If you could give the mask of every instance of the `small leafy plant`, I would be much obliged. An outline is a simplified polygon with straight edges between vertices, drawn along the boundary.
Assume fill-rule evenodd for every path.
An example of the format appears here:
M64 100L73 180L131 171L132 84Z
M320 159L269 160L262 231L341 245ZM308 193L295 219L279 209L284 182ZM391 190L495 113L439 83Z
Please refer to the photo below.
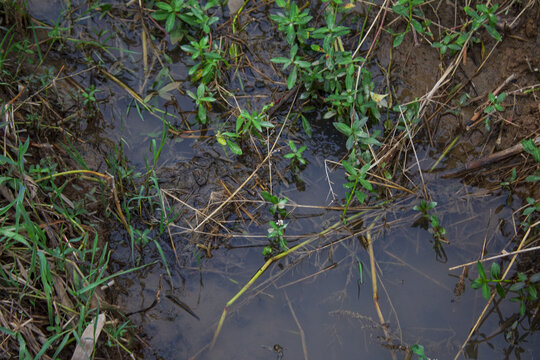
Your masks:
M191 41L190 44L182 45L181 49L188 53L192 54L192 59L197 62L190 68L188 73L194 82L199 80L206 84L207 84L214 79L221 62L225 62L225 59L221 56L217 50L210 50L209 37L205 36L198 41Z
M506 181L504 181L500 183L501 187L506 189L509 190L510 190L510 185L515 182L516 178L517 180L517 175L516 168L512 168L512 170L511 174Z
M488 278L482 262L477 262L478 277L471 284L472 289L481 289L483 297L487 300L491 297L492 286L494 286L499 296L504 299L510 292L515 296L509 299L512 302L520 302L520 315L523 316L525 314L527 301L534 301L538 300L538 288L540 281L540 273L536 273L530 276L528 276L523 273L518 273L516 280L502 280L500 267L497 262L492 263L490 270L490 277ZM511 285L509 287L505 289L505 285Z
M453 32L447 31L441 42L434 42L432 46L439 49L441 56L444 56L447 52L450 56L461 50L466 45L469 38L472 43L476 43L480 42L480 39L474 35L480 28L484 27L489 34L497 41L502 41L502 38L496 29L497 19L495 13L498 8L498 4L488 8L485 4L478 4L476 7L476 11L467 5L463 8L465 12L472 20L462 28L460 32Z
M97 98L96 100L95 94L101 90L97 89L96 89L94 85L92 85L84 91L80 91L83 98L83 102L84 106L88 108L96 106Z
M287 215L285 208L286 203L288 202L288 198L280 198L265 191L262 191L262 195L264 199L272 204L269 210L272 215L279 218L278 220L269 222L270 228L269 227L267 237L269 240L269 244L263 248L262 254L267 258L279 252L288 250L288 244L284 236L284 232L287 225L283 220Z
M420 199L420 204L413 207L413 210L419 211L422 215L422 217L428 220L430 224L432 230L432 234L434 238L437 242L442 240L445 241L445 237L446 231L440 224L438 217L428 213L437 206L436 202L432 201L428 203L424 199Z
M250 113L246 110L242 110L236 121L236 134L241 135L245 135L250 133L255 134L262 134L262 128L273 128L274 126L271 122L267 121L267 117L266 112L273 106L273 102L265 105L260 112L254 111Z
M286 34L286 39L289 45L293 45L296 39L301 44L305 43L309 36L310 31L314 30L305 26L312 18L309 14L308 9L304 9L301 13L295 1L291 2L290 0L276 0L276 5L283 9L285 11L270 15L271 19L278 24L278 29Z
M392 8L393 11L407 20L407 27L402 33L394 34L393 47L398 47L402 42L406 34L410 31L412 26L417 33L431 35L429 28L431 24L431 20L426 20L420 8L420 6L424 4L424 0L398 0L396 4ZM418 21L415 17L420 18L422 22Z
M283 64L283 70L285 70L291 65L293 65L292 69L287 79L287 85L288 89L292 89L295 85L298 77L299 69L311 67L311 63L303 60L302 57L297 55L298 49L298 45L296 44L291 47L289 58L283 57L272 58L271 61L279 64Z
M219 144L220 144L224 147L227 146L231 151L232 152L237 155L242 155L242 150L238 144L233 140L240 137L238 134L229 132L224 132L222 133L218 131L217 135L216 133L216 138Z
M272 204L269 210L272 215L278 215L282 218L284 218L288 215L285 209L285 205L287 204L288 200L285 196L285 198L280 198L265 191L262 191L261 193L264 199Z
M165 21L165 30L170 37L171 42L174 44L178 43L187 34L188 30L184 25L185 23L193 28L202 30L205 33L209 33L212 24L219 20L217 16L208 16L207 13L209 9L218 5L217 0L208 0L201 8L201 3L196 0L172 0L167 2L159 1L154 5L159 9L152 14L152 18L158 21Z
M410 347L411 352L417 356L419 360L429 360L429 359L425 354L424 346L417 344L415 344Z
M294 171L298 171L301 164L301 166L306 165L306 161L303 157L302 154L307 148L307 146L305 145L298 148L297 147L292 140L289 140L289 147L291 151L291 152L284 155L284 158L289 159L290 159L291 163L291 167Z
M351 164L350 160L343 160L342 164L348 174L347 178L348 182L344 186L347 191L346 198L346 204L342 216L342 220L346 219L345 218L346 212L352 200L353 196L357 198L360 203L364 204L367 195L362 189L369 191L373 191L373 186L366 178L367 171L369 170L370 165L369 163L365 164L362 168L358 170Z
M485 126L488 131L490 130L490 116L491 116L497 112L500 112L504 110L504 108L501 104L506 98L506 93L503 93L497 96L496 96L492 93L488 93L488 97L490 104L484 109L484 113L487 115L485 119Z
M216 101L216 99L212 96L206 93L210 91L205 84L201 82L197 89L196 94L188 90L187 93L195 102L197 106L197 118L202 124L206 124L207 120L207 107L209 107L209 103Z
M337 130L347 136L346 147L349 150L362 146L373 145L380 145L380 142L376 139L375 135L370 135L362 129L367 124L368 117L364 117L360 119L355 119L350 126L346 125L345 123L339 122L334 122L333 124Z
M270 226L267 237L270 241L270 245L263 248L262 254L266 257L270 256L275 253L282 251L287 251L289 247L287 242L284 236L284 231L287 225L282 219L275 221L269 221Z
M472 30L473 32L477 30L481 27L484 27L491 36L498 41L503 41L501 36L496 29L496 25L498 20L495 13L498 8L498 3L488 8L488 6L484 4L477 4L475 9L479 12L474 11L471 7L467 6L464 7L464 11L472 18Z
M468 38L468 33L461 33L458 32L454 33L447 33L444 37L440 42L433 42L432 46L439 49L441 56L444 56L448 52L449 56L453 55L462 49ZM473 42L477 39L473 39L472 38Z

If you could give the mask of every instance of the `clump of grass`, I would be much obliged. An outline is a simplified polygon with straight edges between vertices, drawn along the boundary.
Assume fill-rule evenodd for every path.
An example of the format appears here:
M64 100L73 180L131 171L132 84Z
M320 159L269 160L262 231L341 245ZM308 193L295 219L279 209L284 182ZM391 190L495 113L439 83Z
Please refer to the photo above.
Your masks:
M126 321L119 321L115 310L107 301L107 290L111 280L126 271L112 275L108 273L110 251L102 236L103 230L99 215L112 208L119 214L118 200L112 176L90 170L74 146L59 146L61 136L69 132L55 127L46 110L56 103L44 91L38 99L27 97L38 89L31 88L45 79L24 72L21 62L31 60L21 56L26 48L39 49L39 44L24 45L32 41L31 35L24 32L20 23L13 22L1 40L2 54L0 69L4 89L0 95L2 150L0 157L0 295L0 352L12 358L69 358L78 344L85 329L99 319L104 327L99 342L99 354L110 359L113 353L131 354L126 347L129 336L129 327ZM23 17L9 17L10 11L23 12L23 7L17 1L8 1L0 5L0 14L14 22ZM20 82L24 77L29 85Z

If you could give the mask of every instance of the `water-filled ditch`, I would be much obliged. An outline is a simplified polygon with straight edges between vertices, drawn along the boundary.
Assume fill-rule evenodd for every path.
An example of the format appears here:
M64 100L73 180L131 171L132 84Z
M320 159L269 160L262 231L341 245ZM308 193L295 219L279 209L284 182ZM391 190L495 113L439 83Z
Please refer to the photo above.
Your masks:
M162 256L150 243L138 261L152 265L116 280L117 301L129 317L147 345L142 351L144 358L251 359L335 359L368 358L374 359L405 358L408 345L422 344L431 358L450 359L457 353L486 303L479 291L473 291L465 275L465 293L456 289L463 269L449 271L450 267L509 250L515 230L514 212L519 205L503 191L490 191L488 185L473 187L459 180L441 179L440 172L424 173L425 187L438 204L436 211L449 243L437 244L418 212L412 210L423 193L419 185L410 193L388 190L388 203L365 210L352 207L348 215L365 212L347 225L321 236L317 234L340 221L344 196L345 172L334 164L346 155L343 136L314 110L308 114L314 135L310 139L301 131L285 131L277 150L285 151L288 137L308 146L304 155L308 165L295 177L278 151L270 161L275 170L263 165L237 201L202 229L211 235L189 232L241 185L266 155L252 152L238 159L227 152L213 139L217 129L171 136L163 148L157 173L171 208L182 216L159 241L172 276L167 275ZM141 59L140 32L136 8L123 8L120 2L111 4L113 16L100 16L98 10L85 13L86 1L71 6L82 9L58 15L64 7L59 2L45 9L31 0L30 11L37 18L48 23L70 23L75 29L74 36L82 39L106 37L107 50L71 45L55 54L71 74L88 68L88 57L137 92L146 95L167 84L158 65L145 74ZM86 136L100 151L110 151L106 144L124 143L124 154L138 170L143 170L151 139L159 140L163 121L143 110L137 111L132 96L96 68L75 77L85 87L96 85L100 116L96 123L88 122ZM250 43L252 66L267 75L262 77L250 68L242 68L240 77L233 66L228 72L227 90L235 93L240 104L254 108L280 97L277 79L266 60L279 55L284 43L268 19L272 6L257 5L249 13L250 20L241 36ZM513 332L504 323L515 318L517 304L502 302L488 316L465 350L467 358L535 358L539 353L537 333L529 329L533 316L522 318ZM268 222L273 219L258 193L272 185L273 193L289 198L286 236L292 247L311 235L317 239L273 265L232 305L214 349L208 349L225 304L244 286L264 262L261 252L266 240ZM403 74L415 79L396 83L395 92L410 101L409 94L419 96L434 83L438 58L409 59L396 54L392 62L409 64ZM154 106L167 110L165 117L179 127L194 117L195 106L188 96L175 91L153 97ZM171 61L166 72L181 84L181 89L194 91L187 74L190 58L168 43L154 45L169 48ZM125 230L112 230L113 271L133 266L132 250ZM416 145L420 169L429 169L438 158L447 141L433 147L419 139ZM385 322L382 326L373 301L370 260L366 246L367 228L372 239L380 305ZM410 153L405 173L411 183L420 184L418 167ZM379 67L371 65L377 90L383 93L386 85ZM217 108L211 116L227 118L230 114ZM389 61L382 56L376 59L383 64ZM277 116L285 118L287 106ZM229 14L225 12L220 21L225 22ZM68 48L80 51L67 55Z

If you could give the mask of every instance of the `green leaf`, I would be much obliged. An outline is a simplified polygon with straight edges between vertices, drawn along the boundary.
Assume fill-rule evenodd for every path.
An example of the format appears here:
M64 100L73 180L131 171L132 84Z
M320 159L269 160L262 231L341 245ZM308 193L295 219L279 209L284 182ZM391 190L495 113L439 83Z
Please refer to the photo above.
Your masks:
M200 83L200 84L197 89L197 98L201 99L204 95L205 90L205 86L204 83Z
M523 150L533 156L536 162L540 163L540 147L536 147L534 142L531 138L527 140L523 140L522 143Z
M498 263L494 262L495 263L492 263L490 271L491 277L493 279L500 279L500 267Z
M531 300L537 300L537 291L535 286L531 285L529 285L528 288L528 292L530 296Z
M497 293L498 293L500 297L504 299L506 296L506 292L504 288L499 284L501 283L497 283L496 286Z
M296 59L295 64L302 68L309 68L313 65L311 63L306 61L301 60L297 60Z
M527 285L523 282L519 282L512 284L509 289L509 291L518 291L524 288Z
M357 173L356 169L347 161L342 161L342 164L345 169L348 173L352 175L356 175Z
M540 273L536 273L532 275L529 279L530 282L535 283L539 281L540 281Z
M220 145L225 146L226 146L227 143L225 138L224 138L219 132L216 136L217 141Z
M336 129L347 136L349 136L352 134L352 130L350 127L343 123L339 122L334 122L333 124Z
M491 36L498 41L502 41L502 38L499 32L493 27L488 25L484 25L484 27Z
M490 289L487 283L483 283L482 286L482 293L483 297L487 300L489 300L490 294Z
M482 263L479 260L477 263L477 267L478 273L479 275L482 280L487 280L486 274Z
M241 114L237 119L236 122L235 132L238 134L244 122L243 117Z
M404 38L405 34L406 33L402 33L395 36L393 42L393 47L395 48L399 46L402 42Z
M475 289L479 289L482 285L483 283L482 279L478 278L474 280L473 281L471 284L471 288Z
M290 74L289 75L287 82L287 86L289 90L293 88L295 84L297 79L298 71L296 67L293 67L293 68Z
M152 18L153 18L158 21L162 21L166 19L168 19L167 18L169 14L170 13L162 11L158 11L152 14L151 13Z
M271 62L285 64L285 63L289 63L290 65L290 59L283 57L276 57L271 59Z
M326 120L327 120L335 116L336 114L337 113L333 110L331 110L327 111L323 116L323 119Z
M261 194L266 201L269 202L273 203L277 203L278 200L276 196L274 196L269 193L265 191L262 191Z
M364 192L357 190L355 191L355 195L359 201L359 202L363 204L367 196Z
M168 12L173 12L173 11L172 7L168 4L164 2L159 2L155 4L156 6L157 7Z
M302 123L303 128L307 136L310 138L312 137L312 129L309 122L308 121L305 117L305 116L302 115L301 117ZM540 180L540 177L539 178Z
M174 13L170 13L167 18L166 22L165 27L166 32L169 33L173 30L175 23L176 17Z
M238 155L242 155L242 151L238 144L235 143L235 142L228 140L227 139L227 144L229 148L234 154Z
M411 19L411 23L415 30L419 33L424 33L424 29L420 22L414 19Z
M372 185L371 184L371 183L364 179L361 179L360 177L359 181L364 188L369 191L372 191L373 189Z
M423 346L418 344L415 344L410 347L410 350L415 354L421 359L423 360L426 359L424 347Z
M260 126L267 128L273 128L274 126L271 122L265 121L261 121L260 124Z
M289 146L290 148L293 152L297 152L297 148L293 141L291 140L289 140Z
M207 114L205 105L201 104L198 108L198 117L201 122L201 123L206 124L207 117L206 114Z

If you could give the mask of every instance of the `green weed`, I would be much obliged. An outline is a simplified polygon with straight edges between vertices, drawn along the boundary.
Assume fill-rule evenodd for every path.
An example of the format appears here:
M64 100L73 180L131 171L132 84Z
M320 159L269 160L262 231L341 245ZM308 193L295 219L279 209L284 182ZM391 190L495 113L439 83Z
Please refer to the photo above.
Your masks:
M488 97L490 104L484 109L484 113L487 115L485 119L485 126L488 131L490 130L490 117L497 112L500 112L504 110L504 108L501 104L506 98L506 93L503 93L497 96L489 92Z
M406 29L402 33L394 34L393 47L398 47L403 41L405 35L410 31L411 31L411 25L417 33L424 34L430 36L432 35L429 29L431 22L430 20L426 20L424 15L420 8L421 5L424 5L424 0L398 0L396 4L391 8L395 13L406 19L407 23ZM422 20L418 22L417 18Z
M236 134L242 136L250 134L255 134L262 135L262 128L273 128L274 126L269 120L268 122L266 112L274 105L271 103L263 106L260 112L254 111L250 113L250 112L246 110L242 110L236 121L235 130Z
M285 209L285 206L288 201L288 198L280 198L263 190L261 194L264 199L272 204L268 211L275 216L281 218L277 220L269 222L270 228L269 227L267 237L269 240L269 245L265 246L262 253L266 259L282 251L287 251L288 247L288 244L284 236L285 229L287 226L283 219L287 218L287 213Z
M218 51L210 49L209 38L210 37L206 36L197 41L190 41L190 44L182 45L181 49L188 53L192 54L192 59L197 62L191 67L188 73L192 77L192 81L201 81L205 84L207 84L215 78L221 62L225 62L224 58L220 55Z
M462 27L459 32L453 32L447 31L441 42L434 42L432 46L439 49L441 56L447 54L452 55L461 50L467 43L469 41L476 43L480 42L479 38L475 36L476 32L481 28L484 27L491 37L498 41L502 41L502 38L496 29L497 19L495 13L499 5L497 4L490 7L484 4L476 4L476 11L465 5L464 10L471 20Z
M290 164L291 167L295 172L299 170L300 166L302 166L306 165L306 160L303 158L302 153L307 149L307 145L304 145L299 148L297 148L297 147L292 140L289 140L289 147L291 151L291 152L284 155L284 158L289 159L290 159L291 163Z
M302 57L297 55L298 49L298 45L294 44L291 48L289 58L282 57L272 58L271 61L279 64L283 64L283 70L285 70L291 65L293 65L292 70L291 70L287 79L287 85L288 89L292 89L296 84L297 79L298 75L300 69L304 68L305 69L311 67L311 63L303 60Z
M477 261L478 276L471 284L472 289L481 289L483 297L487 300L490 298L493 287L501 298L504 299L510 294L514 296L508 300L520 303L519 309L520 315L524 316L526 309L527 302L538 300L538 288L540 284L540 273L536 273L530 276L523 273L518 273L516 280L501 280L501 270L499 264L495 262L492 263L490 269L490 276L488 277L482 263Z
M206 85L202 81L197 88L196 94L188 90L187 93L195 102L197 106L197 120L201 122L202 124L206 124L208 119L207 114L207 108L209 107L209 103L216 101L216 100L213 96L208 94L210 92Z
M437 216L429 213L437 206L437 202L432 201L428 203L423 199L421 199L419 205L414 205L413 210L419 211L424 219L428 220L430 225L432 234L435 241L435 245L437 246L436 250L441 252L440 241L446 242L445 237L446 229L440 225L440 222Z
M203 6L199 1L193 0L172 0L168 2L158 2L154 5L159 9L151 15L155 20L160 21L165 20L165 30L170 37L171 42L175 44L182 40L188 32L187 26L200 30L206 33L210 33L210 26L219 20L216 16L209 16L207 13L210 9L218 5L218 0L212 0L208 1Z
M423 346L418 344L415 344L410 347L411 352L416 355L419 360L428 360L429 358L425 355L425 351Z
M309 37L309 33L315 29L307 27L305 26L313 17L309 15L309 11L305 8L301 13L295 1L291 2L290 0L276 0L276 5L283 9L285 11L270 15L270 18L278 24L278 29L286 34L286 39L289 45L293 45L296 39L302 46Z

